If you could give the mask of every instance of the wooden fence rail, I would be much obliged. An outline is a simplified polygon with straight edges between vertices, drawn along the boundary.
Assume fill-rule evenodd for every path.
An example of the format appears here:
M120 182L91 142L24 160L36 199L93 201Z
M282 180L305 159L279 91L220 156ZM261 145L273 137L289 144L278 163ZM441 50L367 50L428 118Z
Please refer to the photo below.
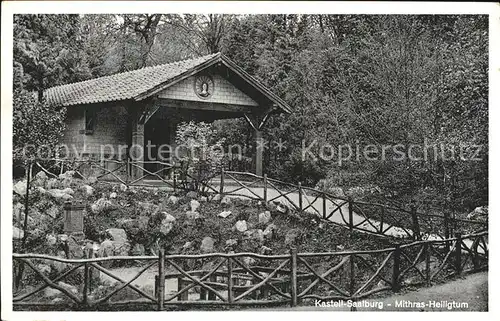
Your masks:
M378 250L349 251L321 253L298 253L293 247L287 255L263 255L252 253L239 253L233 254L217 253L194 255L166 255L161 249L158 256L137 257L133 256L79 259L66 259L36 254L13 254L14 267L21 262L31 269L34 275L25 270L20 287L14 289L13 303L16 310L30 308L87 310L120 309L128 305L140 309L164 310L168 306L186 307L191 306L254 306L288 304L295 306L307 299L338 300L359 300L380 292L398 292L401 288L411 285L431 285L433 281L482 270L488 267L487 232L466 235L457 234L454 238L443 240L421 240L406 244L396 244L392 247ZM102 267L102 262L143 262L136 274L128 280L123 279L117 270ZM157 275L153 293L133 282L142 275L149 270ZM40 262L59 262L67 265L66 270L58 275L48 275L40 267ZM94 289L103 289L91 275L98 272L116 280L117 284L108 288L105 294ZM61 295L68 299L61 302L46 302L40 292L48 287L59 290ZM59 283L83 268L83 273L72 289ZM130 290L139 298L112 300L116 295L126 289ZM188 261L201 262L212 267L195 270L185 269ZM254 263L248 263L244 258L252 258ZM448 249L445 245L448 241L453 245ZM199 293L199 297L193 298L194 293ZM174 279L177 284L173 286Z

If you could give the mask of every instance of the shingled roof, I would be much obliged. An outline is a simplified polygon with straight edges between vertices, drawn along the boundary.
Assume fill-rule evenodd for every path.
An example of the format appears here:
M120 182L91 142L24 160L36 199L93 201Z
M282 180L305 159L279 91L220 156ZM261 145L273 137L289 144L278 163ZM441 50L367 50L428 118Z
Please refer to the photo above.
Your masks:
M220 62L237 74L285 112L290 113L291 109L286 103L229 59L220 53L215 53L197 58L144 68L69 84L58 86L47 89L44 94L48 102L55 106L69 106L126 100L142 100L208 67Z

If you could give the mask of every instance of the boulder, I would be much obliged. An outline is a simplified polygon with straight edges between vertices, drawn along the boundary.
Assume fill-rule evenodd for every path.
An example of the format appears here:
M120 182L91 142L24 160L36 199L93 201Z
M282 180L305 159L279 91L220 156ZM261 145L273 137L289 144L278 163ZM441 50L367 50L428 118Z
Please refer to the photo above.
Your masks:
M250 266L254 264L255 264L256 260L254 258L250 257L244 257L242 261L243 261L243 262L246 266Z
M194 245L194 242L189 241L187 242L183 245L182 250L185 251L192 249Z
M92 185L96 183L97 183L98 180L97 177L93 176L91 176L87 178L86 177L85 181L87 184Z
M45 213L54 219L57 218L57 217L59 213L59 208L57 206L53 205L47 209Z
M271 224L266 227L267 228L263 231L263 235L265 239L272 239L274 231L276 228L277 227L273 224Z
M287 206L281 203L277 205L276 210L281 213L286 214L289 210Z
M34 178L34 184L40 186L45 186L46 183L48 179L48 177L46 173L42 171L41 171L37 173Z
M331 187L328 189L328 193L330 194L334 197L345 198L347 197L344 192L342 188L338 187Z
M113 256L114 250L114 245L112 240L106 239L100 244L98 254L99 257L106 257Z
M49 262L51 268L55 271L60 274L61 273L66 269L68 265L65 263L57 261L51 260L50 263ZM56 257L62 258L66 259L67 258L65 253L63 252L65 251L58 251L56 255Z
M57 200L67 201L72 199L73 198L72 193L73 195L73 191L71 188L68 188L64 189L51 189L46 192L52 197Z
M229 205L231 202L231 200L229 196L225 196L221 199L220 203L224 205Z
M50 265L46 264L41 263L43 264L38 264L36 265L37 269L45 275L47 276L51 271L51 269Z
M262 246L260 250L260 254L264 255L268 255L272 254L272 249L266 246Z
M200 201L199 203L198 201L194 199L190 201L190 205L192 213L193 212L197 212L198 209L200 205Z
M170 197L169 195L168 201L173 204L175 204L173 205L177 204L178 200L178 197L177 197L173 195L171 195Z
M468 214L466 218L470 220L481 219L483 219L488 216L488 206L483 206L479 207L476 207L473 211Z
M244 232L244 236L245 238L254 240L260 243L263 243L264 241L264 235L262 230L260 229L251 229L253 230L248 230Z
M190 199L196 199L198 197L198 193L195 191L189 191L186 195L187 198Z
M46 237L46 242L47 246L52 247L50 246L54 246L57 242L57 237L55 235L51 234L47 234Z
M134 256L144 256L146 252L143 244L136 243L132 248L130 253Z
M200 214L198 212L188 211L186 213L186 218L189 220L195 220L200 218Z
M27 184L26 180L22 180L24 181L20 181L15 184L14 183L13 190L17 195L25 196L27 188Z
M83 185L81 188L82 191L84 191L86 196L90 196L93 195L94 191L94 188L89 185Z
M112 194L111 192L109 198L111 199L115 199L117 197L117 193L116 192L112 192Z
M127 191L128 188L125 184L121 183L119 187L120 191L124 192Z
M208 237L203 238L202 243L201 241L200 251L203 253L209 253L214 251L214 246L215 242L213 238L206 236Z
M248 228L247 223L245 220L239 220L241 221L237 221L235 225L235 229L240 232L244 232L247 231Z
M14 226L13 227L13 239L18 240L19 240L23 239L24 235L24 231Z
M109 228L111 229L107 229L106 232L108 236L112 241L119 242L127 242L127 235L124 229L116 228Z
M233 213L230 211L224 211L220 213L219 212L218 216L224 218L225 218L231 215Z
M24 211L25 208L24 205L18 202L13 207L13 212L14 220L15 222L19 222L23 219Z
M114 208L113 204L108 200L104 198L99 198L98 200L91 205L91 209L94 214L98 214L101 213L106 210Z
M233 247L237 245L238 241L234 239L228 239L225 244L227 245L225 246Z
M70 259L80 259L84 258L84 247L77 242L73 237L69 237L67 240L68 251L68 255Z
M58 180L54 178L50 178L47 182L46 184L46 188L49 189L55 189L60 187L60 184Z
M208 197L206 196L201 196L200 198L200 202L208 202Z
M165 235L166 235L173 229L176 218L171 215L164 212L163 213L165 214L165 218L161 221L160 230L161 233Z
M262 224L266 224L271 221L271 217L272 219L270 211L266 211L264 212L259 214L259 223Z
M296 240L299 236L300 235L300 231L297 229L292 229L287 232L285 236L285 244L287 245L291 245L295 244Z

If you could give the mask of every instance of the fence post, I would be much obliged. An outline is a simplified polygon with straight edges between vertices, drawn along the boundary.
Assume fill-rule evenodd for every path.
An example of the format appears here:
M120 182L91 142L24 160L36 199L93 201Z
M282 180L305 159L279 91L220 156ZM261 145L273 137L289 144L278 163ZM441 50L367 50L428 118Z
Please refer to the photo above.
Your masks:
M412 204L411 207L412 226L413 234L413 239L416 240L421 240L420 229L418 218L416 211L416 207L415 204Z
M349 228L351 236L352 236L353 229L354 225L353 220L353 203L352 205L353 200L352 197L349 196L348 199L348 206L349 224Z
M290 282L291 308L297 306L297 250L295 247L291 247L293 248L290 248L290 263L291 267Z
M267 204L268 197L267 196L267 174L264 174L263 177L263 184L264 182L263 192L264 196L263 194L264 203Z
M383 234L384 231L383 226L384 222L385 210L384 206L380 206L381 210L380 223L380 234Z
M450 222L449 212L445 211L444 214L444 237L445 239L449 239L450 237L449 220ZM449 241L446 241L445 243L447 251L447 253L450 249L450 245Z
M88 307L88 294L90 290L90 276L89 265L90 264L86 263L84 265L84 278L83 297L83 308L86 309L84 308Z
M157 304L158 311L162 311L163 309L164 304L165 282L165 251L162 247L159 251L158 266L158 290L157 292L158 294L157 298L158 302L158 306Z
M392 280L392 291L395 292L399 292L400 288L399 278L400 272L400 253L401 249L399 244L395 244L394 255L393 269Z
M130 169L129 158L127 155L126 160L126 174L125 181L127 185L128 185L130 177Z
M216 298L215 293L214 293L210 291L208 293L208 300L216 300ZM217 282L217 278L216 275L211 275L209 278L210 282Z
M424 244L425 250L425 254L426 254L425 258L426 270L426 286L430 286L431 285L431 281L430 279L431 275L430 266L430 259L431 255L430 252L431 248L431 244L427 242L427 243Z
M298 186L299 202L299 211L301 214L303 207L303 202L302 189L301 182L298 182Z
M220 188L220 192L219 190L220 196L220 200L222 200L224 196L224 175L225 177L224 172L224 168L225 167L221 166L221 171Z
M461 247L462 240L462 236L460 232L457 232L455 235L456 239L455 256L455 268L457 272L457 275L460 276L462 272L461 263L462 245Z
M323 212L323 219L326 219L327 215L326 197L326 193L324 191L322 194L323 198L323 202L322 206Z
M355 292L355 256L354 254L350 254L349 261L349 266L350 270L349 277L350 275L349 289L349 293L351 297L353 297ZM351 311L355 311L357 310L355 306L354 305L351 307Z
M228 285L228 303L233 303L233 290L232 265L231 257L228 257L227 260L228 279L227 281Z

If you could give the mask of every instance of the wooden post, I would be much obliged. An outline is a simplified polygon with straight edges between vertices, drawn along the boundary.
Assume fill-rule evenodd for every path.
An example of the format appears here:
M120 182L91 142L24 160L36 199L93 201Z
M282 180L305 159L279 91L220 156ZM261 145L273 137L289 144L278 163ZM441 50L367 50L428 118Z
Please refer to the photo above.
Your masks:
M449 213L450 212L445 211L444 214L444 235L445 239L449 239L450 237L449 220L450 222ZM446 241L446 245L447 253L450 249L450 245L449 241Z
M352 236L353 232L354 225L353 220L353 202L352 197L348 197L348 206L349 224L349 228L351 236Z
M211 291L209 291L208 294L208 300L212 301L215 300L216 300L216 294ZM217 280L217 276L214 274L210 276L209 279L212 282L216 282Z
M186 291L184 292L178 296L178 301L188 301L188 291ZM180 291L185 287L185 283L182 277L178 277L178 291Z
M291 267L290 282L290 284L291 306L293 307L297 306L297 249L293 246L290 250L290 263Z
M264 174L263 177L264 186L263 189L263 199L265 204L267 204L268 197L267 196L267 174Z
M401 249L399 244L395 244L394 255L393 269L392 280L392 291L395 292L399 292L400 288L399 278L400 272L400 253Z
M257 176L262 176L263 172L263 159L264 143L262 135L262 131L258 129L255 130L256 144L256 153L255 157L256 173Z
M299 211L301 214L303 207L303 202L302 189L301 182L298 182L298 187L299 203Z
M326 193L324 192L323 191L322 196L323 200L322 205L323 219L326 219L327 215L326 197Z
M384 229L383 228L385 212L385 210L384 206L380 206L381 210L380 223L380 234L383 234Z
M233 303L234 294L233 291L233 283L232 262L230 257L228 257L227 260L228 279L227 281L228 287L228 303Z
M413 239L415 240L419 240L421 239L420 230L417 213L416 212L416 207L413 203L411 206L412 228L413 232Z
M355 279L356 281L355 274L355 256L352 254L351 254L349 259L350 267L350 279L349 288L350 296L353 297L355 292ZM356 307L354 305L351 307L351 311L356 311Z
M462 273L462 269L461 264L462 264L461 260L462 248L461 244L462 242L462 236L460 232L457 232L455 235L456 239L455 256L455 270L457 271L457 275L460 276Z
M25 214L23 228L22 249L23 253L26 251L25 247L27 236L28 225L29 207L29 194L30 184L31 168L31 164L27 164L26 175L26 186L25 203L24 201L25 209Z
M128 185L128 184L130 180L130 163L129 156L127 153L126 158L126 174L125 181L127 185Z
M222 200L224 196L224 178L225 180L224 168L225 167L221 166L221 171L220 188L219 192L220 194L220 200Z
M84 308L88 306L88 295L90 288L90 280L89 265L90 264L86 263L84 265L84 278L83 297L83 306Z
M165 281L165 251L162 247L159 251L158 266L158 295L157 297L158 303L157 307L158 311L162 311L164 306Z
M431 275L430 266L430 261L431 253L430 255L431 248L431 244L428 242L424 244L425 250L424 248L425 253L426 275L426 286L430 286L431 285L431 281L430 279Z

